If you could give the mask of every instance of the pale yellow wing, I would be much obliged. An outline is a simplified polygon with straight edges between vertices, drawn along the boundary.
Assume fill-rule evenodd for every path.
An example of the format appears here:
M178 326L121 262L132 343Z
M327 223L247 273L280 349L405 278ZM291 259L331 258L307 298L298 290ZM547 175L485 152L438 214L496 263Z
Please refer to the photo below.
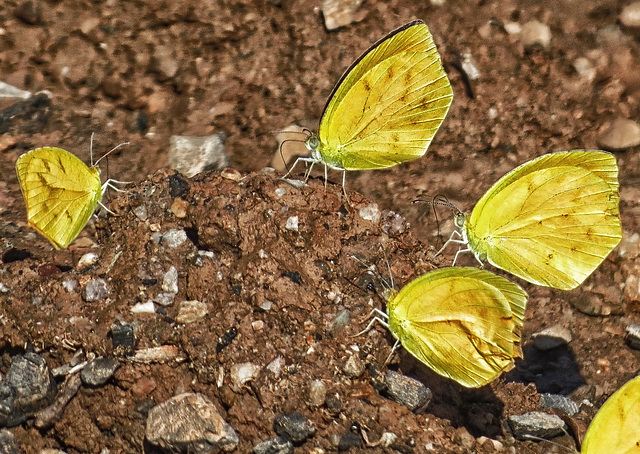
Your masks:
M625 454L640 454L640 376L630 380L619 389L607 400L596 414L585 435L582 445L581 454L602 454L606 453Z
M100 173L98 167L89 167L74 155L62 149L53 147L41 147L33 150L19 157L16 163L16 170L27 209L27 216L29 223L52 243L57 248L65 248L74 240L89 220L102 196Z
M348 170L358 170L384 168L423 156L446 115L452 102L453 92L428 27L421 21L414 21L394 31L370 48L345 74L337 85L323 113L318 133L320 143L318 150L323 161L331 167Z
M466 220L465 227L469 245L479 258L532 283L563 289L574 289L593 272L620 241L622 234L619 212L618 169L614 155L599 151L573 151L548 154L524 164L505 175L482 197Z
M464 267L453 267L435 270L413 280L388 300L387 309L390 330L408 352L439 374L450 378L467 387L480 387L490 382L513 367L514 358L521 357L520 336L527 299L527 295L520 287L506 279L484 270Z

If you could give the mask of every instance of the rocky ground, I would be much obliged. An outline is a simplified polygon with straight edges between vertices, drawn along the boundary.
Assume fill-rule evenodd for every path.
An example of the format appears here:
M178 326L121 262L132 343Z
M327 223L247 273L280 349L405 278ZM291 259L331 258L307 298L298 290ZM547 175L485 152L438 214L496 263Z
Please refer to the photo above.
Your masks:
M564 418L568 432L581 435L603 401L640 369L640 353L625 342L625 328L640 322L640 271L638 223L640 191L640 84L637 12L623 9L631 2L565 0L541 5L523 1L443 2L366 1L344 27L328 31L318 3L283 0L226 2L5 1L0 11L0 81L33 93L48 91L25 100L0 98L0 254L0 415L2 452L160 452L158 437L170 422L199 424L187 411L197 405L208 410L222 444L247 453L264 440L291 453L284 435L296 439L294 452L466 452L567 452L547 442L515 440L508 418L536 410L552 414L541 394L563 395L580 405L579 413ZM453 250L442 257L434 255L453 227L450 210L438 210L438 219L415 199L441 195L468 211L493 182L514 167L545 152L599 147L614 152L619 165L623 240L601 267L577 290L566 292L520 283L530 295L523 334L524 357L514 370L482 389L469 390L435 374L400 349L385 366L394 339L381 326L356 338L372 308L383 308L382 288L390 273L398 288L428 270L451 264ZM454 89L454 103L427 156L384 171L352 172L346 176L350 205L341 194L341 174L332 174L325 190L321 171L302 190L279 180L279 173L263 169L279 156L274 133L294 123L314 129L333 84L357 56L385 33L414 18L422 18L431 28ZM19 155L37 146L60 146L88 162L91 133L96 156L127 140L101 164L105 176L133 182L123 194L109 193L104 201L116 215L101 211L69 249L57 251L27 224L14 166ZM224 134L228 169L206 172L190 178L168 169L171 136ZM538 334L549 327L560 345L547 351ZM574 450L574 437L562 434L552 440ZM461 264L476 265L470 256ZM396 385L407 393L393 394Z

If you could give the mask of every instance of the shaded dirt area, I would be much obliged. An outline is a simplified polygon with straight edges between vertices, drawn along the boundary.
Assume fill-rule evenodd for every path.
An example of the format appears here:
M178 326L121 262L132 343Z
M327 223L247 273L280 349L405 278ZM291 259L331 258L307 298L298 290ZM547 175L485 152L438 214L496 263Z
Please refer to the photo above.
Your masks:
M615 118L640 118L640 43L618 20L621 3L561 1L542 7L523 1L448 1L438 8L425 2L365 1L359 9L359 23L328 33L315 2L271 1L207 2L41 2L32 14L19 2L8 0L0 12L0 80L31 92L48 90L52 99L0 100L0 250L3 260L0 276L0 372L6 373L12 356L29 351L40 353L51 369L68 363L76 350L118 357L122 365L106 385L95 388L82 387L54 426L37 430L31 420L11 429L25 452L36 453L46 447L76 452L154 452L144 441L147 409L185 390L205 393L239 435L238 452L249 452L256 443L273 437L274 414L300 411L314 423L318 432L295 452L329 452L354 425L365 428L371 441L390 431L399 438L391 447L352 448L353 452L498 452L490 439L501 441L505 452L565 452L547 443L513 441L505 427L506 417L540 408L539 393L552 392L590 401L574 419L582 431L604 399L640 369L640 353L624 344L625 326L640 322L639 239L640 158L637 147L617 152L621 187L622 243L580 289L568 293L522 284L530 295L523 336L525 357L511 373L482 389L470 391L436 375L401 350L387 367L419 379L434 392L432 404L418 415L384 397L376 384L394 339L381 328L355 338L371 308L382 308L381 282L364 267L372 264L386 279L388 263L397 286L433 268L450 264L452 250L442 258L433 255L453 227L450 211L439 210L440 223L413 199L441 194L467 211L495 180L517 165L546 152L598 147L598 138ZM313 128L336 79L359 54L388 31L414 18L422 18L433 32L455 91L452 107L427 156L388 170L348 173L347 188L353 205L345 204L337 183L324 190L320 173L302 191L278 180L276 174L262 170L277 152L273 132L296 122ZM68 250L56 251L27 224L14 166L19 155L40 145L60 146L89 162L89 137L95 131L97 155L126 140L132 143L109 156L108 176L134 182L128 193L105 198L115 216L100 213ZM227 134L226 146L234 171L206 172L189 180L165 168L170 135L205 135L220 132ZM112 328L119 321L134 326L136 348L174 346L178 357L163 363L139 363L113 349ZM510 26L536 20L550 26L550 46L526 48ZM569 345L543 354L532 346L531 335L554 324L570 331ZM241 388L231 386L231 366L247 362L261 366L256 378ZM460 54L469 52L482 76L468 85L457 68ZM192 322L181 318L182 301L204 302L207 315ZM322 380L330 397L318 407L308 401L311 381ZM103 278L109 292L97 301L86 301L87 283ZM173 266L178 273L178 293L168 302L162 280ZM173 229L186 231L188 240L172 249L163 236ZM152 300L163 300L154 314L131 313L132 306ZM376 203L382 213L376 222L363 219L359 210ZM352 356L363 366L359 376L346 374L345 365ZM99 254L97 263L79 267L78 258L90 251ZM592 72L577 71L585 58ZM570 436L554 440L573 447Z

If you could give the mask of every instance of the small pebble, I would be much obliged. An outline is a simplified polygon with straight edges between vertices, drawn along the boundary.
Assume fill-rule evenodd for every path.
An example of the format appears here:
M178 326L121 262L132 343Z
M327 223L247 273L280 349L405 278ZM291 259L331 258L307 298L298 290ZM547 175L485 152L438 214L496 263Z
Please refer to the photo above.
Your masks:
M275 191L276 196L280 198L284 196L285 195L287 191L286 188L281 187L277 187Z
M228 166L229 162L224 143L226 137L225 134L215 134L208 136L171 136L168 153L168 160L170 167L180 172L188 177L191 177L206 170L221 170Z
M294 454L294 447L292 442L288 438L281 436L261 442L253 447L253 454Z
M240 391L243 385L248 382L255 379L258 375L261 369L259 365L250 362L241 363L232 365L230 369L230 376L232 383L232 389L236 392Z
M545 439L549 439L562 434L565 432L565 424L560 417L547 413L534 411L521 415L512 415L508 417L508 422L512 430L515 437L520 440L530 440L532 436Z
M298 216L292 216L287 219L285 226L285 229L292 231L298 232L299 226L299 220Z
M397 372L389 370L385 376L384 384L386 385L386 395L396 402L407 407L412 411L417 411L427 407L431 401L433 396L431 390L419 381L401 374Z
M349 359L348 359L343 367L343 372L350 378L358 378L363 374L365 370L365 366L364 364L357 355L350 355Z
M75 279L69 279L71 278L63 280L62 285L64 289L68 292L74 292L77 287L78 283Z
M474 437L469 432L465 427L460 427L455 430L453 437L453 442L458 445L470 451L475 447L476 441Z
M551 38L551 31L548 26L538 21L535 20L525 23L522 27L520 34L520 38L525 47L531 47L529 46L539 45L546 49L549 46Z
M622 24L628 27L640 28L640 2L635 2L628 5L623 8L620 14L620 20Z
M295 444L301 443L314 434L316 429L313 425L305 416L298 412L287 414L277 414L274 419L273 426L274 430L278 435L287 437Z
M105 384L113 375L120 365L119 361L115 358L111 357L101 357L95 359L82 369L81 376L82 381L85 385L94 386L100 386Z
M189 452L195 454L204 454L222 451L232 451L237 447L239 440L235 431L222 417L215 406L208 397L202 394L184 393L173 397L162 403L152 408L149 412L146 423L146 440L151 444L173 452Z
M640 124L631 120L623 118L617 118L612 123L597 139L598 144L602 149L610 151L621 151L635 146L640 145Z
M170 208L170 212L176 216L177 218L182 219L187 216L187 210L189 205L188 202L180 198L176 198L173 202Z
M14 13L16 17L25 23L31 25L38 25L42 23L43 15L43 11L41 3L37 1L33 0L24 0L20 4L16 9Z
M629 325L625 327L626 335L625 340L632 349L640 350L640 324L632 324L634 325Z
M153 301L164 306L167 306L173 304L175 298L175 294L173 293L159 293L159 294L154 297L153 296Z
M353 448L363 448L363 443L361 437L357 434L350 431L343 434L340 438L338 445L338 451L347 451Z
M0 99L5 98L5 99L10 98L21 99L25 100L31 97L32 93L30 92L19 89L13 86L0 81Z
M359 209L359 213L360 217L365 220L370 221L374 223L378 223L381 218L381 212L376 203L373 203L365 207Z
M98 261L99 257L98 253L93 252L89 252L89 253L84 254L78 261L77 267L80 269L88 267L94 264Z
M565 396L556 394L542 393L541 396L541 400L542 406L546 409L557 409L561 410L569 416L573 416L579 412L579 407L574 401L569 398Z
M266 366L266 369L273 373L276 378L279 378L282 371L282 367L285 365L285 361L283 357L282 356L278 356Z
M572 339L571 332L567 329L559 325L554 325L543 330L533 334L532 338L534 342L534 346L539 350L544 351L550 350L570 343Z
M178 292L178 273L177 269L172 265L163 277L162 290L168 293L175 294L179 293Z
M177 248L183 244L188 239L187 235L185 231L181 229L171 229L164 233L162 239L162 243L167 247L171 249Z
M155 313L156 309L155 305L153 301L148 301L144 303L138 303L129 309L133 313Z
M133 361L147 364L154 363L166 363L172 361L181 362L186 359L180 352L176 346L170 345L164 345L162 346L145 348L136 350L134 355L130 359Z
M101 278L93 278L87 283L83 292L83 299L87 302L94 302L101 301L106 299L109 292L107 284L105 280Z
M111 335L114 353L115 355L124 356L129 356L133 354L135 341L133 327L128 323L118 321L111 325Z
M356 15L358 9L362 3L363 0L323 0L321 8L323 13L326 28L329 30L334 30L341 27L346 26L357 20Z
M259 307L264 311L270 311L272 308L273 304L272 302L268 300L264 300L260 305Z
M0 452L3 454L20 454L22 451L19 442L10 430L4 428L0 430ZM40 451L41 454L45 451Z
M141 205L139 206L134 208L133 211L135 215L139 220L143 221L147 220L148 216L148 211L146 206L145 205Z
M205 317L208 313L207 304L196 300L191 300L189 301L182 301L179 305L178 315L176 317L176 322L184 324L192 323Z
M329 327L331 331L343 328L347 326L350 322L350 313L347 309L343 309L337 313L335 317L331 323L330 327Z
M324 405L327 393L327 388L323 381L319 379L316 379L311 382L309 390L308 403L309 407L320 407Z

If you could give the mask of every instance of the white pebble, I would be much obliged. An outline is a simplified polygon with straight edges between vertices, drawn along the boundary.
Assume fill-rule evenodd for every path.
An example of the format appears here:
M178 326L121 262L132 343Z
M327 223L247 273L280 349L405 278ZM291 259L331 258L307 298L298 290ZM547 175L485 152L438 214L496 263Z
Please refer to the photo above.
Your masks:
M298 216L292 216L287 219L285 226L286 229L292 231L298 232L299 225L299 221Z
M375 223L379 222L381 217L381 213L376 203L374 203L360 209L359 212L360 217L367 221L371 221Z
M148 301L144 303L138 303L129 309L133 313L155 313L155 305L152 301Z
M275 193L278 198L283 197L286 193L287 192L285 188L281 187L280 187L275 190Z
M278 356L266 366L267 370L268 370L274 374L276 378L279 378L282 371L282 367L284 366L285 362L283 357L282 356Z
M640 2L635 2L624 7L620 15L620 20L622 24L628 27L640 27Z
M184 243L187 239L187 235L185 231L181 229L172 229L163 234L162 241L165 246L171 249L177 248Z
M99 257L97 253L93 252L91 252L84 254L79 260L77 266L79 268L85 268L94 264L98 261Z
M549 46L551 38L551 30L547 25L535 20L523 25L520 35L521 42L527 47L538 44L545 48Z
M165 292L174 294L178 294L178 274L177 269L173 266L171 266L163 278L162 288Z
M256 378L261 369L259 365L249 362L244 363L236 364L231 366L230 371L230 376L232 383L232 388L237 392L241 389L244 384Z

